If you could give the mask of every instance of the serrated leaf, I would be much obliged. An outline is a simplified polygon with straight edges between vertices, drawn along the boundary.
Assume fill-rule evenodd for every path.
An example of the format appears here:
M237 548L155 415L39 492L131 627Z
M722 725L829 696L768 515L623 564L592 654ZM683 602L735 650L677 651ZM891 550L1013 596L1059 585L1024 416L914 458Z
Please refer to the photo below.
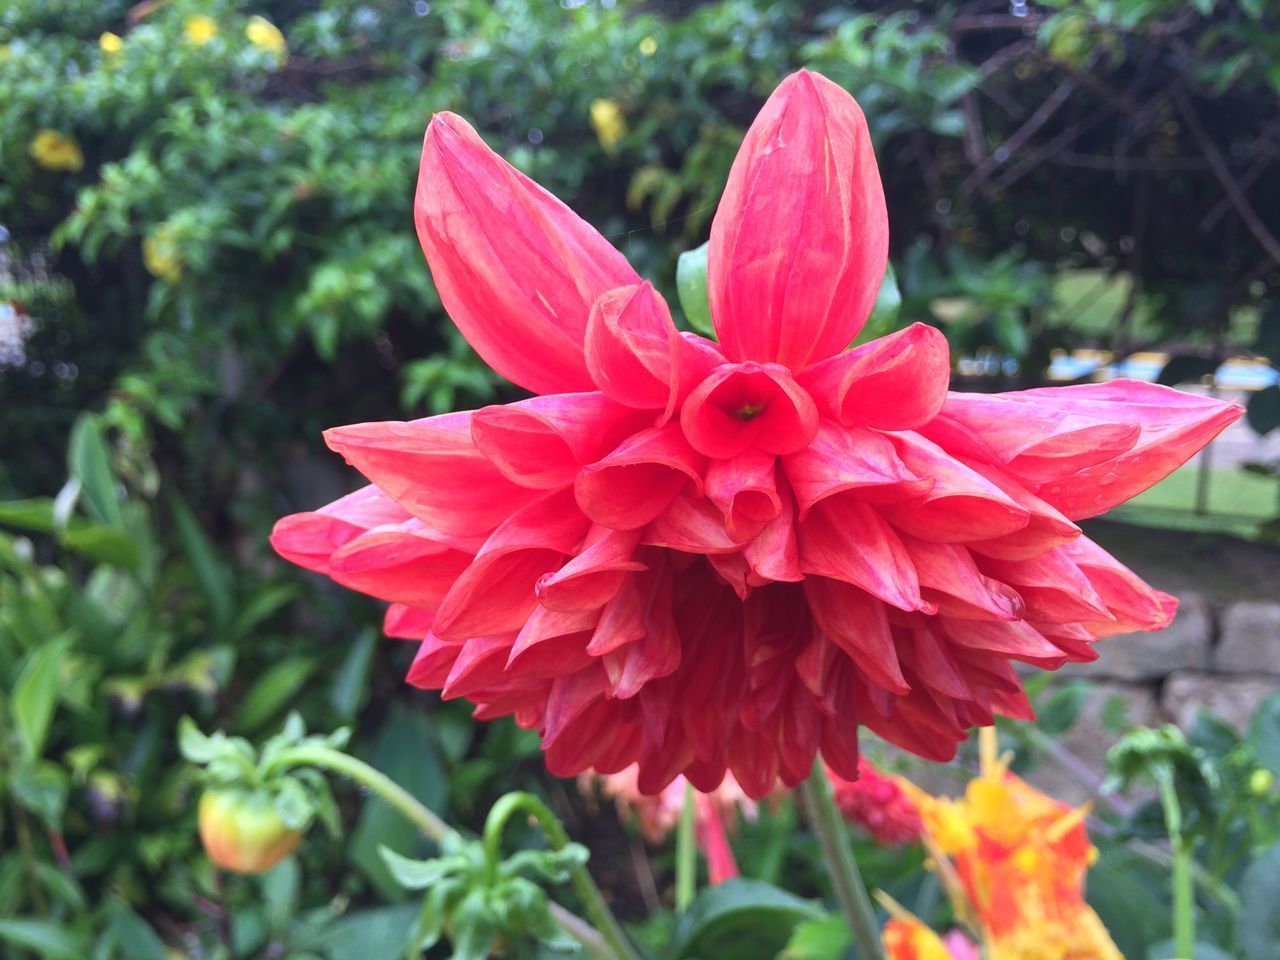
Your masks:
M715 331L711 316L707 283L707 261L709 241L694 249L680 254L677 261L676 282L679 302L690 329L715 340Z

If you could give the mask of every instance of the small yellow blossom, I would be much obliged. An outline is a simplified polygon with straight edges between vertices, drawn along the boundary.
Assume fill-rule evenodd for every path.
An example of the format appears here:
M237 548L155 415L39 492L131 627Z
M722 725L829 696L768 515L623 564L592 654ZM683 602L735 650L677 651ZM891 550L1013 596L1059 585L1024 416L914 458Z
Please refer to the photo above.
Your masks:
M638 43L638 49L641 54L646 57L654 56L658 48L658 44L656 40L652 35L647 35Z
M604 98L596 98L590 105L590 121L600 143L607 150L612 150L626 132L626 121L621 108L615 100Z
M245 29L245 35L252 44L260 49L280 55L286 53L286 41L279 28L263 17L254 15L250 18Z
M77 172L83 168L84 160L82 150L74 138L51 129L42 129L34 137L29 147L29 153L40 166L50 170Z
M188 41L197 46L201 46L213 40L219 33L218 23L212 17L202 14L194 14L186 18L184 22L184 32Z
M144 266L152 275L171 284L175 284L181 279L183 262L177 250L173 231L166 225L162 225L151 234L144 238L142 246Z
M101 33L99 40L99 45L100 49L104 54L109 56L121 52L124 46L124 40L118 35L110 31Z

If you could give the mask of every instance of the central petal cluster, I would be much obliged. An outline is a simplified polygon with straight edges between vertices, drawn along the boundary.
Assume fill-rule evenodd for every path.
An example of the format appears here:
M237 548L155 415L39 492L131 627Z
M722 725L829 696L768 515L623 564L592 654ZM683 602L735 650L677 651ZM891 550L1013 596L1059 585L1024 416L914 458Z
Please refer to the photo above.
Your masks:
M372 484L322 509L281 519L271 541L285 558L391 603L385 632L420 642L408 681L473 701L480 719L508 715L540 733L551 771L563 775L637 767L640 789L654 794L682 773L702 792L714 789L729 769L752 797L807 777L818 750L839 776L857 778L859 724L924 757L949 758L969 726L1031 714L1011 660L1049 668L1092 657L1097 637L1167 625L1175 606L1083 537L1073 521L1100 513L1167 475L1240 414L1237 406L1129 382L987 396L948 394L948 346L939 332L921 324L846 351L868 316L886 267L888 218L864 117L850 96L822 77L801 71L779 86L746 136L712 226L707 285L719 343L676 330L662 297L601 237L555 198L497 157L459 117L437 114L427 131L416 205L418 233L446 310L496 372L539 395L521 402L413 421L336 427L325 439Z

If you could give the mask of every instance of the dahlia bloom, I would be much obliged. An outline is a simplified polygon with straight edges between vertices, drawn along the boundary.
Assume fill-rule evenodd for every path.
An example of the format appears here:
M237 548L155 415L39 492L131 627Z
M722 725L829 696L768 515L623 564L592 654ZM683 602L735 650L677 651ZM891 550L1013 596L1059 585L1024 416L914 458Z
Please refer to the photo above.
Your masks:
M1122 960L1102 922L1084 898L1086 872L1098 856L1088 839L1085 822L1086 808L1073 809L1045 795L997 764L970 782L963 797L954 800L929 796L903 781L904 787L913 794L924 825L925 839L958 910L982 936L987 960L1087 957L1097 960Z
M846 351L866 321L886 269L888 230L884 197L864 117L851 96L821 76L803 70L781 83L751 127L737 156L711 230L707 292L719 343L676 330L664 300L588 223L493 153L461 117L437 113L427 129L414 213L419 237L446 311L492 369L537 395L527 400L408 422L365 423L328 430L325 440L372 484L318 511L281 519L271 540L283 557L392 604L386 632L420 641L408 682L472 701L481 720L506 715L540 733L549 769L558 776L638 766L640 790L655 793L683 773L700 791L714 790L729 769L751 797L807 778L818 750L841 777L856 778L859 724L925 758L949 759L969 726L1032 714L1011 660L1049 668L1092 657L1097 637L1167 625L1176 606L1083 537L1073 521L1098 514L1166 476L1240 414L1237 406L1132 381L985 396L948 394L949 356L943 335L921 324Z
M919 841L922 831L922 823L914 801L897 777L887 775L861 756L858 762L858 778L848 781L832 770L827 770L836 804L844 818L862 829L878 843L884 845L901 845Z
M892 916L883 928L882 937L886 960L980 960L982 954L960 931L952 931L943 938L917 919L909 915Z

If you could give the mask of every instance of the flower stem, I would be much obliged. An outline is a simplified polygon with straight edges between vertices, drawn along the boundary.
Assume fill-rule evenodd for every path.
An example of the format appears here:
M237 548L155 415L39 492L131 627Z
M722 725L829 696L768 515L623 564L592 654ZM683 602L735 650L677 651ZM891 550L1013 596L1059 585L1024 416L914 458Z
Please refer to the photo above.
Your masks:
M489 864L495 864L501 860L501 839L506 823L513 814L522 811L537 821L545 833L553 849L560 850L570 844L570 837L561 822L541 799L527 792L514 792L505 795L492 807L484 825L483 841ZM639 956L630 944L586 866L582 865L574 870L571 881L586 910L587 915L595 925L615 960L640 960Z
M693 902L696 890L696 875L697 867L695 833L696 826L695 813L695 802L692 784L685 783L683 805L677 831L676 876L675 905L677 914L683 914Z
M446 822L383 773L367 763L333 748L316 745L308 745L282 751L275 759L267 772L294 766L309 766L324 769L350 778L369 790L401 813L425 835L438 843L451 829ZM582 944L592 955L610 960L639 960L627 945L620 951L607 931L603 933L553 901L548 907L559 926ZM586 880L615 928L617 923L609 912L588 874ZM584 895L579 878L575 872L574 885L588 908L593 906L590 896ZM548 809L548 815L567 844L568 836ZM548 833L554 837L553 831L540 819ZM621 938L621 932L618 928L615 933ZM492 810L489 819L493 820Z
M1175 954L1179 957L1190 957L1194 955L1195 936L1194 887L1190 846L1182 830L1181 808L1176 793L1172 772L1164 768L1156 777L1166 825L1170 838L1173 862L1172 870L1173 921Z
M800 793L809 820L818 838L839 904L851 931L860 960L884 960L879 929L867 890L858 869L846 828L837 809L821 758L817 758L810 778L800 784Z

